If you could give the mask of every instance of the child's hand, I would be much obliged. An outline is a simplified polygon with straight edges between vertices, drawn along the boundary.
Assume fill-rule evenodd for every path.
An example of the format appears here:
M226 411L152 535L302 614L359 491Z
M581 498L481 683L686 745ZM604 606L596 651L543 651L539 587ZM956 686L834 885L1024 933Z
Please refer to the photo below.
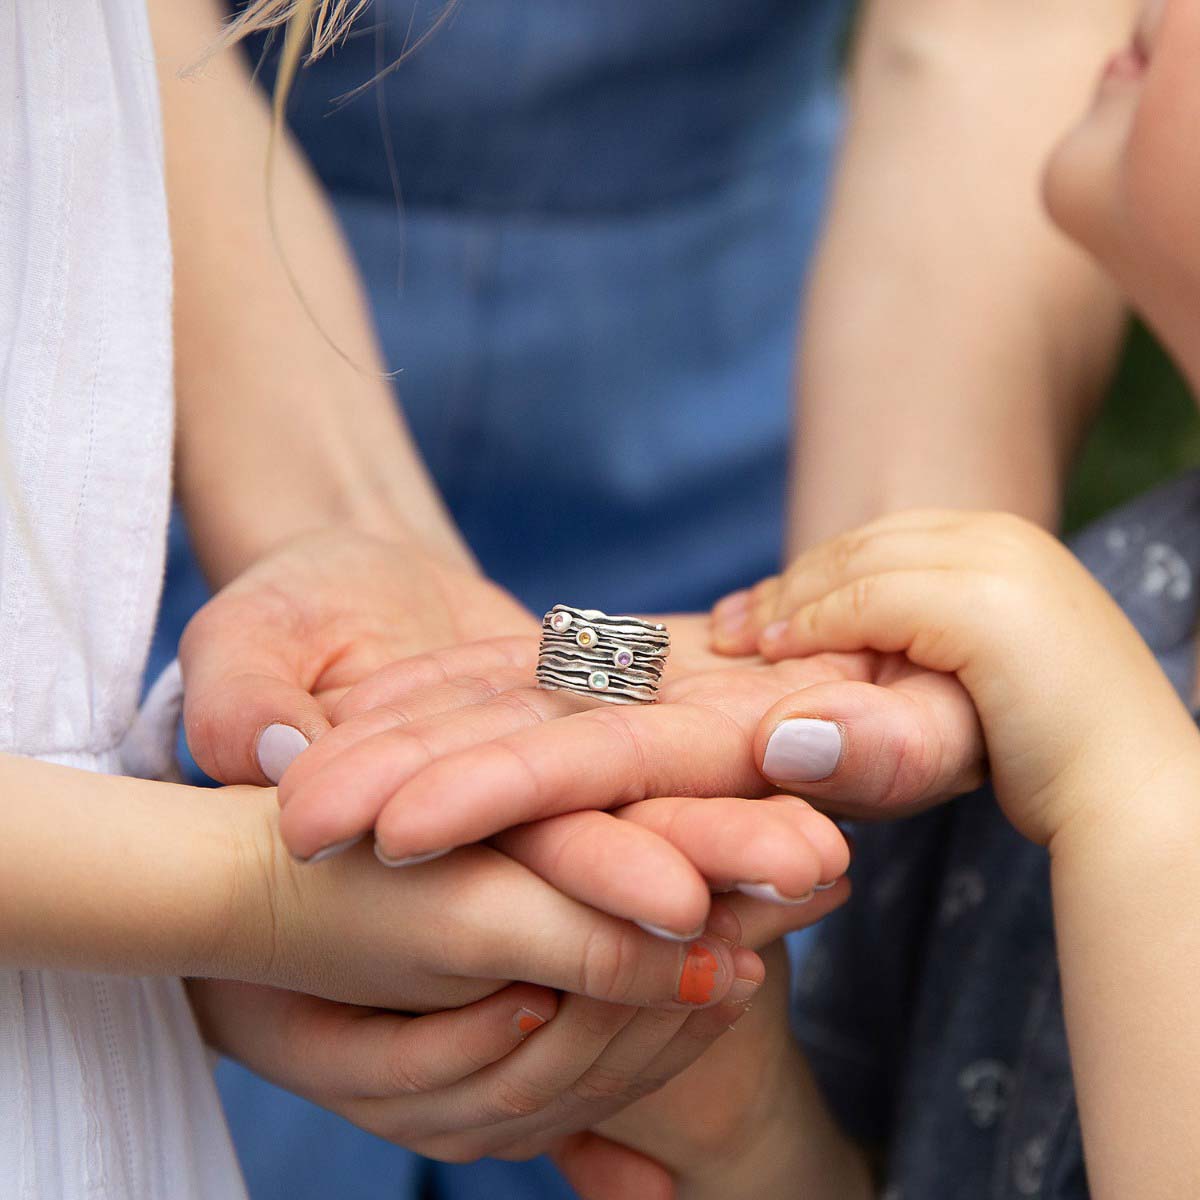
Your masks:
M764 657L774 660L828 651L901 653L920 668L955 674L971 695L982 720L997 794L1013 824L1028 838L1045 845L1077 808L1106 796L1110 768L1117 779L1133 760L1150 771L1193 737L1191 720L1151 653L1115 603L1061 543L1033 525L1010 515L923 511L898 514L831 541L800 557L784 575L760 585L752 595L749 626Z
M733 1032L710 1048L701 1059L659 1091L602 1125L598 1131L611 1141L641 1152L668 1167L677 1179L677 1200L771 1200L784 1195L802 1195L813 1200L864 1200L873 1194L864 1158L836 1128L789 1027L790 965L782 942L763 953L768 975L749 1012L739 1020ZM583 1196L591 1194L592 1178L604 1164L599 1150L589 1157L556 1156L563 1171Z

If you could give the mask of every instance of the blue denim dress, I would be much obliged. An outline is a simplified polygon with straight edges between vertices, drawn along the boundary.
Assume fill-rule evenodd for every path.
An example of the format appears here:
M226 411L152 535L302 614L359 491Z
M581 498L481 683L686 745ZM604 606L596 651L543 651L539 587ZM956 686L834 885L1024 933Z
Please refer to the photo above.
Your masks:
M434 0L377 0L345 46L303 74L290 110L293 126L334 201L366 281L400 404L453 514L489 573L538 611L557 601L623 611L696 608L775 569L779 549L791 420L790 379L801 287L822 214L840 120L836 78L851 0L600 0L461 0L449 21L392 75L338 105L420 37L441 8ZM229 1068L223 1090L255 1200L414 1196L415 1160ZM421 1169L439 1197L566 1196L541 1166ZM170 657L183 624L205 594L176 521L156 662Z

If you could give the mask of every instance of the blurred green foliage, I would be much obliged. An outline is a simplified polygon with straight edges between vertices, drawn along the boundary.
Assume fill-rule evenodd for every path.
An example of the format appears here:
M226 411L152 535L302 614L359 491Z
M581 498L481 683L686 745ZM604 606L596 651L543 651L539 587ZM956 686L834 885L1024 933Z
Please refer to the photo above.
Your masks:
M1087 440L1069 486L1065 512L1065 527L1072 530L1164 479L1192 466L1200 466L1200 420L1194 399L1176 369L1143 326L1133 326L1119 371L1098 419Z

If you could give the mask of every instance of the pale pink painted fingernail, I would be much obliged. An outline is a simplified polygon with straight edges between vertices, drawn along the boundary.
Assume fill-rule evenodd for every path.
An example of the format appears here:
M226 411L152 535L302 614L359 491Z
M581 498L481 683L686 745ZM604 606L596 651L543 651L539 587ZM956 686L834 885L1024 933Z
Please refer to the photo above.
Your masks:
M681 933L650 923L639 921L634 921L638 926L651 935L671 942L686 943L694 941L704 933L704 925L688 933Z
M276 723L266 727L259 736L256 748L256 755L259 767L265 777L273 784L278 784L288 768L294 761L310 744L307 738L299 729L286 724Z
M843 738L841 728L835 722L807 718L793 718L781 722L770 736L764 754L762 770L767 778L780 783L814 782L826 779L837 769L843 753Z
M802 895L793 897L785 895L774 884L763 882L759 883L741 882L736 885L738 891L747 896L772 903L787 906L796 906L805 904L811 901L814 895L812 891Z
M313 865L332 858L348 850L359 843L364 835L359 834L319 850L307 858L298 858L299 861L307 865Z
M818 892L828 891L837 886L837 884L841 880L835 880L827 883L819 883L814 886L814 890Z
M434 861L449 854L453 848L448 848L405 857L391 857L385 853L376 841L375 848L375 854L380 863L389 868L399 868L415 866Z

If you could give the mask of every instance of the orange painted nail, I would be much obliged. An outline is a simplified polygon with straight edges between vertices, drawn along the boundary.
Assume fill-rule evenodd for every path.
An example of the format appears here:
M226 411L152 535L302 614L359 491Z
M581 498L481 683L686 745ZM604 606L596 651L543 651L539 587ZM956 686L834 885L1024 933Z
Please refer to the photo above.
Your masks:
M693 1005L703 1005L710 1001L714 992L719 965L717 957L711 949L701 942L696 942L689 947L682 969L677 993L677 997L680 1002Z
M528 1008L521 1008L514 1017L514 1024L522 1038L526 1037L546 1023L546 1019Z

